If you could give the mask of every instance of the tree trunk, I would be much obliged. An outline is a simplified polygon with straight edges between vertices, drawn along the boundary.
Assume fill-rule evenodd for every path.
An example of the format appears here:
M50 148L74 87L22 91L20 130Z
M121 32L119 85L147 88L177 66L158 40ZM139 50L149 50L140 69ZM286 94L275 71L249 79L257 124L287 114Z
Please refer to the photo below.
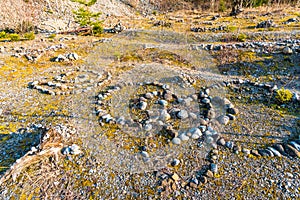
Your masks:
M230 14L230 16L235 16L239 14L241 11L242 13L243 0L233 0L232 3L232 10Z

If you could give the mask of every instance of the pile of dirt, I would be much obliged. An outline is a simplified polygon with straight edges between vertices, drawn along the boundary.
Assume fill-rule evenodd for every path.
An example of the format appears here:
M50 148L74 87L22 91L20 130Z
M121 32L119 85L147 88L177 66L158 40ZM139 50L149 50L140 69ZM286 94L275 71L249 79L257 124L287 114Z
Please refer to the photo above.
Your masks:
M0 9L0 19L2 23L0 25L0 29L7 29L5 28L13 29L17 31L26 27L35 27L41 30L55 31L59 31L68 30L73 28L77 25L74 22L73 11L78 9L81 5L79 3L73 2L70 0L40 0L20 1L9 0L2 2ZM101 12L102 14L101 18L104 19L110 16L132 16L135 12L132 6L125 2L117 0L109 1L111 0L103 0L98 2L90 7L91 11L97 12Z

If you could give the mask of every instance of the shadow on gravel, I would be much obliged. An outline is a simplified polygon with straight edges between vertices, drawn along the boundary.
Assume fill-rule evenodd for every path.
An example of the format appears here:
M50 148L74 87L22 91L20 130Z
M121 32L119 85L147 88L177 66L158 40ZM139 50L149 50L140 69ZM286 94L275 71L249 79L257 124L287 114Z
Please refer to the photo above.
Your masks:
M41 131L27 132L27 131L23 129L19 129L17 132L9 134L0 134L0 176L5 173L5 171L9 169L16 161L18 159L24 156L27 152L31 150L31 148L36 146L40 143L41 137Z

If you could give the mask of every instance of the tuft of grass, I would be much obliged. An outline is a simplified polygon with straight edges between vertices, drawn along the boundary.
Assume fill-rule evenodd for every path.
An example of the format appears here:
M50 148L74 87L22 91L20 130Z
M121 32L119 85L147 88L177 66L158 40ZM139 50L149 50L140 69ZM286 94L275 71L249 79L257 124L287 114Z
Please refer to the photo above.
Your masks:
M235 26L228 26L227 30L228 28L228 32L233 32L237 30L237 27Z
M56 36L56 34L54 33L52 34L51 34L47 37L50 39L54 39Z
M5 31L1 31L0 34L0 38L6 38L7 36Z
M245 42L247 38L247 35L246 35L242 33L240 34L239 34L237 38L239 40L237 41L244 42Z
M9 37L11 41L20 41L20 35L15 33L11 34L10 33Z
M278 90L277 89L276 99L282 103L283 103L287 102L291 100L293 95L291 91L287 89L282 88Z
M28 40L34 40L35 39L35 35L34 32L29 32L24 34L24 38Z

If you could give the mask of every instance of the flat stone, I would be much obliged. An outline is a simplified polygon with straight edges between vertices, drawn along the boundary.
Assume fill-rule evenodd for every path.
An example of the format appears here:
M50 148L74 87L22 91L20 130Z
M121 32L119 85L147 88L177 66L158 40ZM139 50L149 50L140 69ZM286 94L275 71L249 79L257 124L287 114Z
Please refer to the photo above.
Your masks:
M151 124L147 124L144 126L144 130L148 131L152 130L152 125Z
M197 118L197 114L190 112L189 115L190 118L196 120Z
M238 145L234 146L233 149L234 153L242 152L241 151L241 147Z
M235 116L232 114L228 114L225 116L228 116L231 121L232 119L232 121L236 120L236 116Z
M291 48L287 47L286 47L283 49L283 53L286 54L292 54L293 52L293 50Z
M205 138L205 142L208 144L212 144L214 141L213 137L208 136L208 137Z
M202 125L198 127L199 129L202 133L206 131L206 126Z
M205 98L200 101L205 104L206 104L210 103L210 99L206 98Z
M267 151L263 149L259 149L258 152L261 156L266 157L270 156L269 155Z
M138 104L138 108L141 110L146 110L147 106L147 103L143 101Z
M216 115L214 110L213 109L209 109L207 113L207 116L206 117L210 119L216 118L215 117Z
M206 184L208 182L206 177L205 176L201 176L199 179L201 183Z
M149 92L145 94L145 98L148 99L153 99L154 95L151 93Z

